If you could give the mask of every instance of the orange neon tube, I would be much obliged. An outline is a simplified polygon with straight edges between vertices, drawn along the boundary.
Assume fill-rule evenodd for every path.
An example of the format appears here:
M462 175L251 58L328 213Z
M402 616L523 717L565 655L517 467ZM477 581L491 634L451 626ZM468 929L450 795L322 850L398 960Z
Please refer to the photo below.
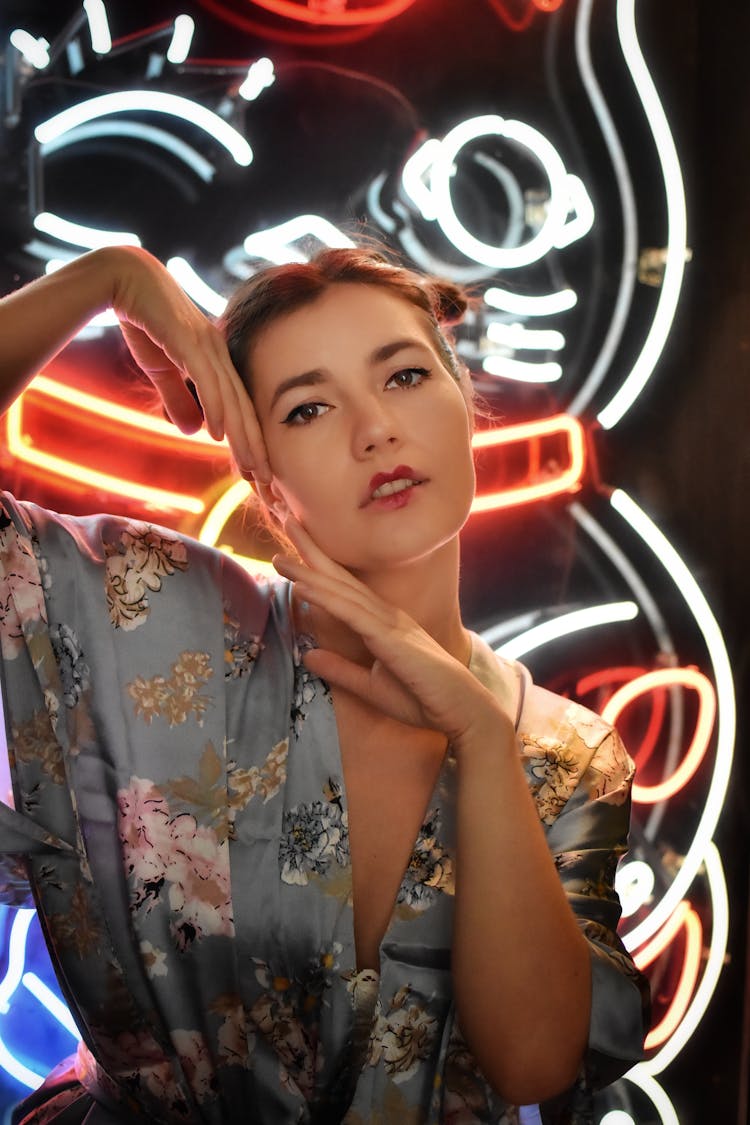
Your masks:
M409 8L416 0L390 0L373 8L341 11L328 11L311 9L288 0L253 0L257 5L277 15L297 21L330 26L345 26L384 22L400 14Z
M658 1024L649 1031L644 1043L644 1048L648 1050L659 1046L669 1038L679 1025L687 1010L694 992L700 971L703 941L703 931L699 915L689 906L682 917L682 923L685 933L685 947L680 977L667 1011Z
M504 426L497 429L481 431L475 434L472 440L474 451L522 442L532 442L541 438L563 435L567 438L570 462L566 469L542 481L478 495L473 499L471 514L501 509L511 506L534 502L573 490L579 486L585 466L585 437L583 427L577 419L567 415L559 415L551 418Z
M634 784L632 792L633 801L642 804L654 804L666 799L678 792L694 774L706 753L714 725L716 710L716 697L714 688L707 678L695 668L671 668L649 672L631 681L616 691L602 710L602 718L613 725L626 706L640 696L656 688L668 688L678 686L691 688L698 693L699 709L693 738L686 754L679 766L670 777L658 784L649 786Z

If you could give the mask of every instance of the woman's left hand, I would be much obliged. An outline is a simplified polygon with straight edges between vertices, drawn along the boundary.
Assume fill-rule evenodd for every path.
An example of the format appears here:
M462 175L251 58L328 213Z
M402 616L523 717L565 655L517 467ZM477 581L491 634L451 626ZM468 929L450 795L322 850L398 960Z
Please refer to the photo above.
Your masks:
M332 684L352 693L398 721L443 732L452 743L461 743L475 729L494 729L507 718L494 697L463 664L444 649L405 612L381 599L347 570L325 555L298 521L289 516L284 529L302 557L301 562L286 555L274 556L274 566L282 575L293 580L298 596L342 622L358 635L374 659L368 668L329 650L314 648L305 653L304 660L309 670Z

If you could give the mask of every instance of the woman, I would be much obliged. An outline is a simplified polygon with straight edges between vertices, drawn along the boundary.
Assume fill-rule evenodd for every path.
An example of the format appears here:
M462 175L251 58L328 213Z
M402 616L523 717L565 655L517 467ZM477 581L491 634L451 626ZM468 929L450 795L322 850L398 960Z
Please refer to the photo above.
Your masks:
M469 383L440 327L462 309L457 290L426 281L365 251L327 251L309 266L278 267L252 279L231 300L220 331L205 320L156 261L139 249L98 251L8 297L0 309L1 367L7 402L92 314L112 304L134 357L159 390L171 419L187 431L202 421L185 379L193 380L210 433L227 434L239 464L296 551L275 557L280 585L257 585L228 558L165 530L103 516L74 520L5 498L3 659L16 810L0 809L10 893L24 857L50 948L86 1046L17 1113L23 1121L115 1121L506 1122L542 1120L582 1123L594 1088L621 1074L640 1054L643 1032L642 981L613 933L619 914L612 874L626 843L631 764L615 733L590 712L533 686L521 665L500 660L462 625L458 605L458 534L468 515L474 486Z

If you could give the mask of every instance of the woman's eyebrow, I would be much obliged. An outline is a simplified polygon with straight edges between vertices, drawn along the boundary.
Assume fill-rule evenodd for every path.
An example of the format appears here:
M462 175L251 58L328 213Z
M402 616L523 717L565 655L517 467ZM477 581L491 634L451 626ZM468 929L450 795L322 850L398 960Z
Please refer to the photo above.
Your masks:
M300 386L315 386L326 381L326 376L322 371L315 369L310 371L286 378L279 383L273 393L269 409L273 408L281 396L290 390Z
M408 337L393 341L378 347L370 355L369 360L371 364L376 364L382 362L391 358L400 351L410 348L419 348L423 350L428 350L426 343L422 339Z

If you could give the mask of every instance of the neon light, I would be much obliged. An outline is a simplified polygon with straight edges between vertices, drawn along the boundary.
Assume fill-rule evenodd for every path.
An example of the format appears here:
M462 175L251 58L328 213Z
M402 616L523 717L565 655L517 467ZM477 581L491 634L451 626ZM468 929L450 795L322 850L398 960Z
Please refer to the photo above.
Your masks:
M696 912L689 908L684 918L685 938L686 945L683 964L679 980L667 1011L659 1024L652 1028L643 1043L646 1050L659 1046L667 1040L674 1032L687 1011L699 975L702 950L702 925Z
M681 1125L678 1116L670 1099L662 1087L652 1076L643 1069L645 1064L638 1064L625 1075L626 1079L638 1087L652 1102L660 1118L662 1125Z
M28 930L34 918L34 909L18 909L12 924L8 948L8 963L5 976L0 984L0 1013L7 1014L10 1006L10 999L20 983L22 978L25 955L25 946Z
M608 150L618 186L622 215L623 243L618 292L604 340L583 384L569 407L569 413L579 416L588 405L604 378L622 338L629 312L635 285L638 250L638 232L634 192L625 155L606 102L595 77L590 54L590 25L593 0L581 0L576 14L575 37L575 50L582 81Z
M43 1082L45 1076L41 1075L22 1064L8 1049L0 1038L0 1066L12 1077L21 1084L32 1090L37 1089Z
M290 244L298 239L311 236L316 238L324 245L332 247L352 247L356 245L335 226L323 217L313 214L304 214L289 220L275 227L254 233L244 240L244 250L251 257L263 258L277 264L308 261L308 257L301 252L292 248Z
M140 246L141 242L136 234L128 232L108 231L87 227L71 222L49 212L40 212L34 219L34 227L42 233L71 244L89 249L115 245L129 245Z
M556 11L561 7L564 0L532 0L537 9L543 12L548 13Z
M649 672L632 680L615 692L602 710L602 717L614 726L622 711L635 699L647 692L678 685L695 690L699 698L699 711L693 739L678 769L666 780L659 784L649 786L634 784L632 794L634 803L653 804L666 799L678 792L694 774L705 755L712 732L716 713L716 699L712 685L704 675L692 668L670 668Z
M693 910L687 901L683 900L659 932L648 943L635 953L633 959L639 969L644 970L650 965L665 951L675 938L685 922L686 918Z
M43 38L36 38L27 31L22 29L14 29L10 34L9 40L12 46L36 69L45 69L50 63L49 51L49 42Z
M661 691L651 695L651 714L648 726L641 738L636 757L638 767L642 768L649 759L656 745L662 726L666 709L666 693ZM590 674L582 679L575 686L575 695L580 698L605 685L610 689L614 683L630 680L645 673L646 669L642 667L624 666L625 667L604 669ZM669 762L674 758L672 743L676 743L677 726L673 724L671 729L669 751L666 757ZM609 692L607 699L612 696Z
M520 121L506 120L496 115L484 115L462 122L447 134L435 156L430 178L430 186L435 198L438 223L445 234L456 247L469 258L499 270L522 267L538 260L553 247L567 217L566 171L557 150L539 131ZM470 234L459 220L453 207L451 192L451 181L455 173L455 163L462 148L475 139L487 135L500 136L530 150L542 167L550 185L550 196L546 217L540 230L524 245L507 248L487 244Z
M541 350L558 351L563 349L566 343L565 336L556 330L527 329L521 322L504 323L492 322L487 325L486 332L487 338L494 343L516 350Z
M331 5L324 8L303 7L289 0L254 0L259 6L273 13L294 20L314 24L345 26L379 23L392 19L409 8L416 0L389 0L374 7L355 10L342 10L342 5L337 3L335 11Z
M116 121L99 120L75 128L42 145L42 155L46 156L59 149L82 141L110 136L135 138L140 141L148 142L158 146L180 159L188 166L205 182L210 182L215 174L215 166L195 149L180 138L164 130L140 122L120 120Z
M615 888L620 899L623 919L630 917L638 911L649 899L652 895L655 883L655 876L652 866L640 860L632 860L621 863L617 870L615 880Z
M243 136L219 116L193 100L160 91L130 90L97 96L67 108L36 127L35 132L36 141L43 145L73 128L100 117L110 114L137 111L157 112L175 116L192 124L206 132L231 154L237 164L248 167L253 157L252 150Z
M555 362L542 362L536 363L517 360L509 357L497 356L486 356L481 363L484 371L496 377L504 378L512 381L528 383L550 383L559 380L562 375L562 366Z
M235 510L247 502L253 491L251 485L242 478L232 484L217 501L207 515L196 537L202 542L220 547L219 549L230 555L241 565L253 575L261 574L271 578L279 578L273 564L267 561L237 554L227 544L219 544L219 538L227 521Z
M32 465L38 470L71 480L71 474L77 484L137 499L145 504L163 509L172 509L199 515L205 510L205 503L199 498L152 487L123 478L109 475L45 452L31 445L21 429L21 415L20 404L18 400L7 412L8 449L19 459Z
M597 626L632 620L638 616L638 608L633 602L625 601L598 605L571 612L535 626L500 646L497 650L500 654L508 659L516 659L541 646L576 632Z
M639 356L626 379L612 399L598 415L598 420L604 429L610 429L623 417L646 385L664 348L675 314L684 273L686 245L686 203L681 170L674 142L663 107L640 49L634 19L634 0L617 0L617 26L624 57L653 135L657 154L663 174L666 192L668 233L665 271L654 318Z
M585 435L579 422L565 415L561 415L533 422L506 426L496 430L481 431L474 434L471 444L475 450L522 441L532 442L543 437L566 434L568 440L570 463L568 469L536 483L475 496L471 509L472 513L486 512L520 504L535 502L543 498L567 492L578 487L585 467Z
M637 1125L629 1113L621 1110L614 1110L606 1113L599 1123L599 1125Z
M578 300L576 292L569 288L554 293L539 295L530 295L513 293L496 287L489 287L484 294L484 300L490 307L516 315L525 316L547 316L573 309Z
M661 1072L674 1060L692 1035L701 1021L718 982L723 967L728 938L729 916L727 889L719 853L713 842L709 842L704 853L705 870L711 893L712 934L704 971L689 1008L679 1026L657 1054L645 1062L636 1065L638 1083L643 1074L653 1075ZM636 1081L631 1070L628 1075L631 1080Z
M199 305L213 316L219 316L225 309L227 300L200 278L193 268L183 257L171 257L167 263L167 268L188 295Z
M80 1042L81 1036L68 1008L52 990L35 974L31 972L25 972L22 978L22 983L26 988L55 1019L71 1033Z
M173 64L180 64L185 62L191 47L195 29L195 22L189 15L181 14L175 18L172 38L166 54L167 61Z
M731 771L736 719L734 692L730 663L720 629L696 580L668 540L624 491L616 489L609 500L612 506L648 546L665 569L686 602L702 634L709 653L718 703L717 738L713 776L695 836L669 889L647 918L622 939L628 948L636 948L658 930L686 893L702 862L721 811Z
M579 177L572 174L567 174L566 179L569 198L569 207L575 214L575 218L567 221L554 238L554 247L562 249L583 237L592 229L595 218L595 214L593 204L583 182Z
M109 53L112 47L112 43L105 6L102 0L83 0L83 7L88 19L92 48L95 53L102 55Z
M424 142L406 162L402 172L401 185L405 193L426 220L433 221L438 218L438 211L436 197L425 181L441 147L441 141L435 138L430 138Z
M239 96L248 101L256 100L264 89L270 88L274 83L276 76L272 60L266 57L262 57L254 62L250 67L244 80L238 90Z

